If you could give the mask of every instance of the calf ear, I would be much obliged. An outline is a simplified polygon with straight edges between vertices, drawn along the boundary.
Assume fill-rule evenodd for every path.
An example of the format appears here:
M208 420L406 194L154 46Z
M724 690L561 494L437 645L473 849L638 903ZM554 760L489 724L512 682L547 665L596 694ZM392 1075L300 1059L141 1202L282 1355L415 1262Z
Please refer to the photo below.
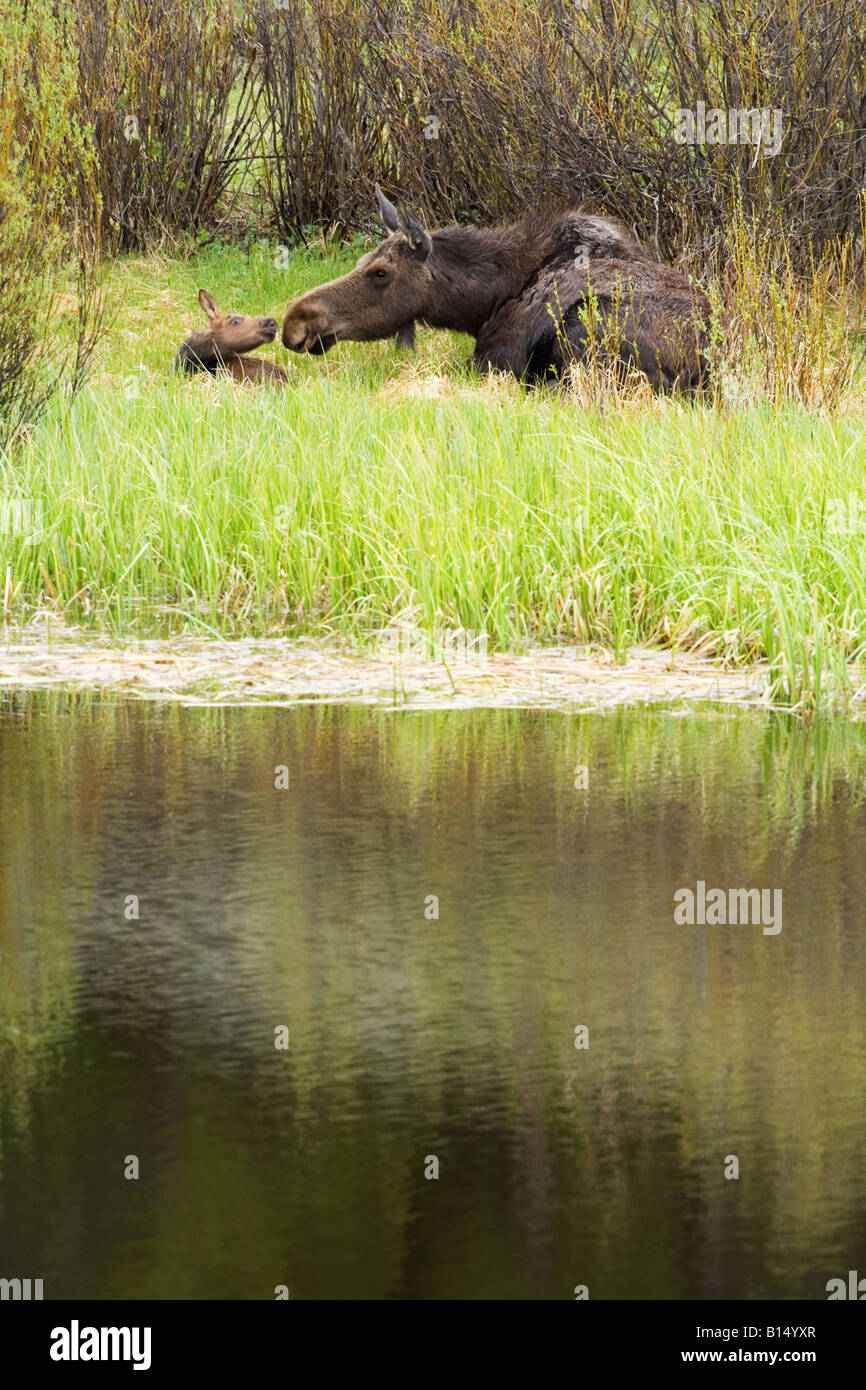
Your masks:
M402 205L398 213L398 225L410 247L413 256L422 261L426 260L432 248L432 242L428 233Z
M397 209L383 193L377 182L375 188L380 217L387 230L394 232L398 230L398 216Z
M215 301L210 293L200 288L198 297L200 305L208 319L212 321L220 316L220 311Z

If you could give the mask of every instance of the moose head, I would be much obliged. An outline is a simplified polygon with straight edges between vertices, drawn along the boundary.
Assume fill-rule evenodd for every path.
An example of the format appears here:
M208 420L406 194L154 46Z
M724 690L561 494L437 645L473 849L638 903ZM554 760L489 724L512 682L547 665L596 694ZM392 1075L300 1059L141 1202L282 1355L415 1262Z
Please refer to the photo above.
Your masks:
M434 287L429 261L434 242L417 220L402 207L396 208L376 184L376 193L380 215L389 235L378 248L362 256L351 272L303 295L287 309L282 328L283 345L296 352L325 353L339 340L372 341L397 335L402 344L411 344L413 323L429 309Z
M187 372L203 372L214 376L221 369L227 371L236 382L284 386L289 381L283 369L270 362L246 357L244 353L275 340L279 327L276 319L263 316L248 316L233 311L223 314L209 291L200 288L198 299L208 321L208 327L194 332L181 345L175 359L175 369Z

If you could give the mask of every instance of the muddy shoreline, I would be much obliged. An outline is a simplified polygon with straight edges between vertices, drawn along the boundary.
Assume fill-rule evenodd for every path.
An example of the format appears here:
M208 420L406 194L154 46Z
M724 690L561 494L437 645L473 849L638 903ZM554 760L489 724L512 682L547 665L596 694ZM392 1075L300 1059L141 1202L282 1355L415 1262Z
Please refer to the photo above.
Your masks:
M543 648L519 654L493 653L482 657L449 652L436 659L404 658L388 651L357 652L324 643L283 639L198 639L185 637L114 645L104 640L7 640L0 648L0 690L68 688L118 691L150 699L175 700L187 705L238 705L264 702L290 705L316 700L427 708L519 707L594 708L646 702L706 702L758 706L766 704L767 664L732 670L711 659L688 653L635 649L618 665L610 653L571 648Z

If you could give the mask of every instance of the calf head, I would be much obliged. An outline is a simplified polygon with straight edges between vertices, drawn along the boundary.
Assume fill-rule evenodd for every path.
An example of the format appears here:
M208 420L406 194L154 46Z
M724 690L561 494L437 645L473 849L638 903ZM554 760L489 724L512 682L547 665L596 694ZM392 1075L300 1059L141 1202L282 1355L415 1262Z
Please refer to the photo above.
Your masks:
M208 327L191 334L181 346L177 356L178 365L206 368L236 357L243 353L275 340L279 327L277 320L265 316L253 317L231 312L222 314L210 293L201 288L198 299L208 321Z
M350 273L302 295L287 309L281 333L284 345L293 351L322 354L340 340L371 341L398 335L401 344L411 343L411 327L416 319L422 317L431 297L433 283L428 262L432 248L432 238L404 208L397 209L376 186L379 211L386 228L392 233L377 249L363 255Z

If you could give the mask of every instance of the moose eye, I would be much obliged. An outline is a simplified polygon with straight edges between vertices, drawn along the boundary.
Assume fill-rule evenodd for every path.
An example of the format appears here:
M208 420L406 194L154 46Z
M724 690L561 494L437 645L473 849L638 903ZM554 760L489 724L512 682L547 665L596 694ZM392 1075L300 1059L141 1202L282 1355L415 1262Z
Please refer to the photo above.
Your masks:
M233 315L230 319L231 324L237 325L241 323L241 317L238 315Z
M384 269L380 268L375 270L374 274L376 279L383 279L387 278L387 273Z

